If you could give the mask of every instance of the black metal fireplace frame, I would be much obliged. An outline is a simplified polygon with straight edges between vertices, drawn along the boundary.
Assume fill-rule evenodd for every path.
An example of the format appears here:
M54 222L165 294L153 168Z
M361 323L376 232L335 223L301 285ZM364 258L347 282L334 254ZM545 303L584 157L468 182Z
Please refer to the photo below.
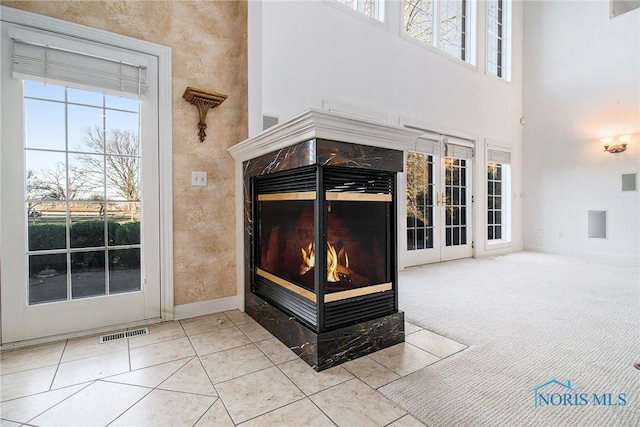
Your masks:
M396 173L393 172L346 166L329 166L314 164L314 165L291 169L275 173L251 177L250 182L252 205L252 222L254 226L251 242L251 290L284 312L295 317L317 333L321 333L352 325L398 312L397 265L397 257L396 232L397 228L396 207ZM276 277L272 280L256 273L259 246L255 229L259 224L259 212L255 207L258 202L258 195L299 193L315 191L316 196L313 201L314 211L314 244L316 248L324 248L327 236L327 194L341 193L363 195L388 195L391 199L385 204L386 218L385 276L389 278L391 289L367 293L327 302L326 263L326 257L316 255L316 267L314 271L315 295L315 302L279 285ZM325 251L318 251L323 255Z

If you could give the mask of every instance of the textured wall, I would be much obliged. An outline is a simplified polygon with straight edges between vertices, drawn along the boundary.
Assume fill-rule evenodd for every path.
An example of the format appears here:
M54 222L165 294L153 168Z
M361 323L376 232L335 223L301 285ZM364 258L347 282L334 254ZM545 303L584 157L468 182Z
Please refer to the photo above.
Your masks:
M173 169L174 259L175 305L202 301L236 295L234 177L234 161L225 149L247 137L247 6L245 1L143 1L122 0L114 1L0 1L2 5L16 8L172 47ZM197 134L197 109L181 98L187 85L223 93L230 97L220 106L210 111L207 118L207 138L203 144L199 142ZM192 170L208 172L208 187L193 187L189 184Z

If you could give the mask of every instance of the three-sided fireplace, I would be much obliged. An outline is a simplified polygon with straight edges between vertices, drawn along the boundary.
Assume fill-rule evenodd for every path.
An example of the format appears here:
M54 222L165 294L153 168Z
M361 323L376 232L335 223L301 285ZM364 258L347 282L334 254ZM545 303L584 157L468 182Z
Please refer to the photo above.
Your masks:
M318 333L397 312L395 233L395 172L356 168L314 165L253 178L255 235L253 242L254 253L253 262L253 292L289 313ZM328 144L330 141L315 141L316 144Z
M404 341L404 315L398 308L396 235L396 175L403 170L403 151L369 144L363 131L340 140L334 126L329 133L317 128L318 119L330 119L340 127L354 129L352 120L312 111L258 137L258 141L279 148L254 157L247 156L249 139L230 150L237 159L243 155L244 219L245 311L314 368L321 370ZM382 125L359 123L361 127L378 128L376 143L385 138L389 146L395 142L399 145L416 136L409 131ZM324 132L335 138L322 138ZM286 128L292 129L293 141ZM295 131L304 128L305 134Z

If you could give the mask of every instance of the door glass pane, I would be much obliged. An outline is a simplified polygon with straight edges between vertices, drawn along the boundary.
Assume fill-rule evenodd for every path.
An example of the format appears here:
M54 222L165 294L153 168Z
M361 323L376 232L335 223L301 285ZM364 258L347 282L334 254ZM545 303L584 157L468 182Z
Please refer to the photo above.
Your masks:
M71 253L71 274L72 296L73 299L104 295L106 294L105 283L106 283L105 274L105 250L97 251L77 252Z
M446 196L444 202L445 206L445 246L458 246L467 244L467 217L466 213L467 205L467 198L466 177L467 171L466 160L447 157L444 162L445 172L445 192Z
M28 249L30 252L63 249L67 248L66 223L66 202L48 201L44 201L36 203L27 202L27 210L31 209L28 219Z
M416 152L407 152L407 250L413 250L428 249L433 248L433 225L432 221L433 213L433 156Z
M101 203L92 203L79 202L75 203L69 203L70 225L70 248L85 248L89 247L96 248L105 246L105 225Z
M141 288L141 274L140 251L139 247L120 250L113 250L109 251L109 272L110 294L118 293L139 291Z
M27 148L38 148L54 150L65 150L65 104L60 102L32 99L25 97L25 143Z
M104 152L104 145L103 130L104 126L103 109L95 107L72 105L68 105L68 133L70 150L91 153L100 153Z
M140 242L139 151L139 100L109 96L98 92L25 82L26 162L26 213L28 218L29 304L90 297L141 290ZM71 292L67 292L69 283Z
M87 105L91 105L95 106L102 107L104 102L104 95L101 93L71 88L67 88L67 99L69 103L75 103Z
M65 100L65 88L61 86L54 85L31 81L24 81L24 92L25 98L35 98L52 100L63 101Z
M63 253L56 254L34 255L29 255L29 277L28 290L29 304L36 304L46 302L65 300L67 299L67 255Z

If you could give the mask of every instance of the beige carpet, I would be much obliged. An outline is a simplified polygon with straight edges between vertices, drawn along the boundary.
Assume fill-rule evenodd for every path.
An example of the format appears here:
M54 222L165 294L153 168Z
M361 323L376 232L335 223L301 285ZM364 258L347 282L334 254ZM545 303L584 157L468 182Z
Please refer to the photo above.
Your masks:
M409 269L399 275L400 305L408 321L468 345L468 349L381 388L382 393L429 426L572 426L640 426L640 371L631 366L640 359L640 285L638 268L590 263L579 259L527 252L492 258L461 260ZM554 379L565 384L571 380L571 391L555 384L540 390L541 394L584 394L587 404L579 397L559 405L545 404L535 407L533 389ZM611 394L611 403L621 403L619 393L624 393L626 405L602 405L602 394Z

